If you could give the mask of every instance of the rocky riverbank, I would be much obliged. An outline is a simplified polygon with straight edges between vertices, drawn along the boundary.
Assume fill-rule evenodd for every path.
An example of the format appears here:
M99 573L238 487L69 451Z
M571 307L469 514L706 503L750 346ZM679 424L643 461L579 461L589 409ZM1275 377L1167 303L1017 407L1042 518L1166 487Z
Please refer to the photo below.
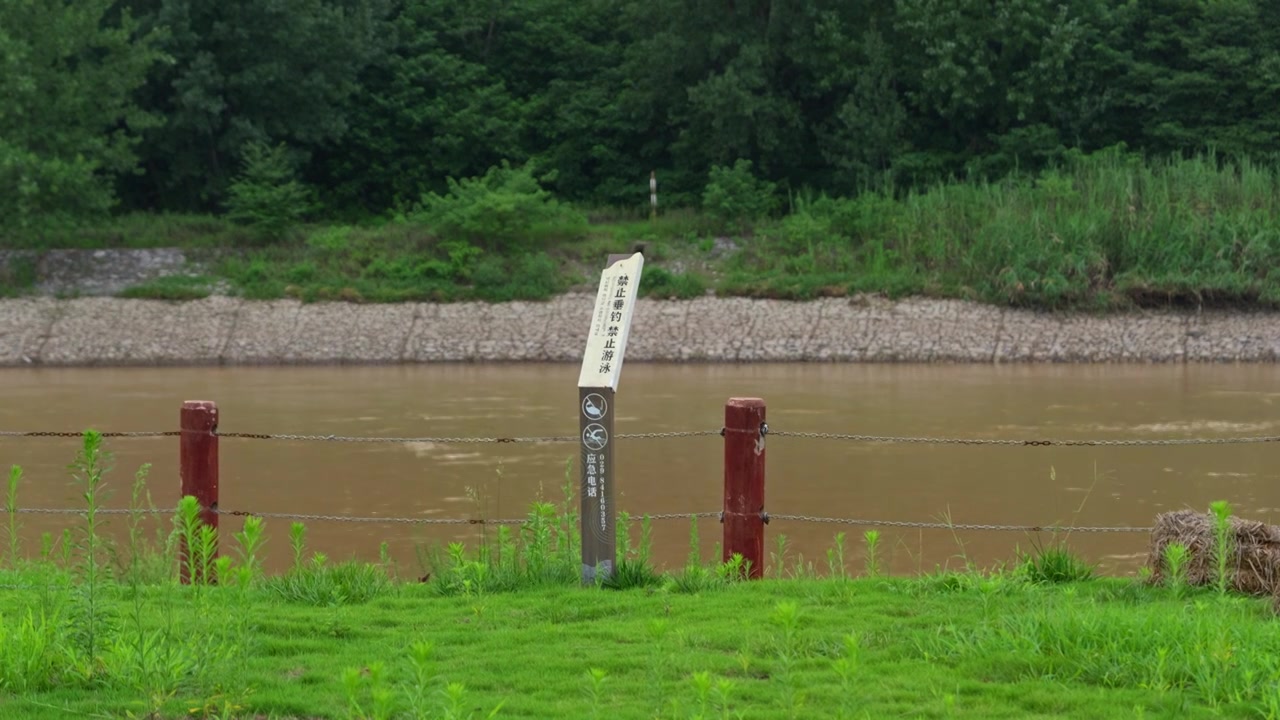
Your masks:
M0 301L0 365L77 366L463 362L472 361L578 361L595 294L570 294L544 303L366 304L248 301L223 296L182 303L100 297L65 299L42 297ZM1274 362L1280 358L1280 313L1166 311L1104 316L1063 315L999 308L961 301L914 299L898 301L859 297L797 302L708 297L684 301L640 300L627 353L630 361L1034 362Z

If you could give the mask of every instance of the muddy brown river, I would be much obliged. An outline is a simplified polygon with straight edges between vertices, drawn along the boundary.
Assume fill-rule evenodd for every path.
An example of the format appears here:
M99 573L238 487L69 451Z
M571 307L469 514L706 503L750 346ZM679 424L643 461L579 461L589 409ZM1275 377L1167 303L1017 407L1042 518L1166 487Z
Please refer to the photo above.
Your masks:
M616 433L719 430L727 397L763 397L772 431L952 438L1146 440L1280 435L1280 365L979 366L943 365L636 365L625 368L616 403ZM1242 516L1280 523L1280 444L1214 444L1156 447L1028 447L884 443L771 436L767 444L766 509L776 515L1009 525L1148 526L1157 513L1226 499ZM562 364L296 368L14 369L0 371L0 431L80 430L129 431L175 430L182 400L214 400L221 409L221 432L394 437L559 436L577 432L577 366ZM221 444L221 506L224 510L398 518L520 518L536 497L560 502L567 463L577 445L546 443L491 444L363 443L223 438ZM1108 574L1132 574L1145 560L1145 533L1035 533L884 527L880 529L882 562L897 574L975 563L985 566L1014 558L1016 550L1063 540ZM616 447L617 507L635 514L719 511L721 505L723 440L717 436L620 440ZM336 558L376 559L384 539L404 576L421 574L415 548L457 540L475 544L483 530L478 526L308 520L308 548ZM0 464L25 468L18 500L22 507L77 508L84 504L67 468L77 449L76 438L0 438ZM172 507L179 493L177 438L109 439L114 456L106 508L126 508L132 476L142 463L152 463L149 486L156 505ZM791 561L800 556L826 571L826 552L838 531L848 532L848 565L861 569L863 526L774 519L767 528L767 551L785 534ZM653 523L654 555L663 567L678 565L689 552L689 520L664 520ZM290 563L286 519L268 519L267 568L278 570ZM21 514L26 549L36 551L41 531L57 532L75 517ZM709 558L722 529L715 518L698 521L702 553ZM223 517L223 534L239 530L240 518ZM126 519L112 515L108 522L118 535Z

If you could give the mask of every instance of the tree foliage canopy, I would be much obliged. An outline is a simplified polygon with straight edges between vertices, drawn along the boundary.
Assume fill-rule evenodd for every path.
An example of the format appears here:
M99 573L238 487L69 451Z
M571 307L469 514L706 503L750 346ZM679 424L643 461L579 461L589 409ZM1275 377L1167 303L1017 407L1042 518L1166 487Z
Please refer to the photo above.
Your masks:
M6 0L0 7L0 207L11 216L101 211L118 195L126 209L204 211L222 208L246 147L283 145L330 215L353 217L409 209L426 194L448 192L451 179L479 177L505 161L530 168L556 197L587 203L644 206L650 170L657 171L665 203L699 203L713 168L732 168L741 160L781 194L809 189L851 196L867 189L907 188L957 176L997 177L1058 162L1069 153L1117 146L1160 155L1214 149L1229 155L1269 156L1280 132L1280 0L711 0L83 0Z
M9 222L23 226L38 218L76 217L105 210L114 202L112 176L130 171L136 166L139 131L155 124L156 118L134 101L132 93L143 84L159 57L153 35L141 33L133 18L108 0L6 0L0 4L0 214Z

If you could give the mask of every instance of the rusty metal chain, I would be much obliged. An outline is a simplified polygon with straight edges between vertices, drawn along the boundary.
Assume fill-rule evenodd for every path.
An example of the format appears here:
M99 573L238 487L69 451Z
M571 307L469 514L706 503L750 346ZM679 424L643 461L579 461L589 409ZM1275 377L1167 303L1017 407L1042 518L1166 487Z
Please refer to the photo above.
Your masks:
M268 512L254 512L234 510L217 510L220 515L261 517L265 519L274 518L325 521L350 522L463 525L517 525L527 522L529 518L509 519L461 518L423 518L329 515ZM703 513L665 513L647 514L650 520L663 520L714 517L718 517L720 512L705 512ZM631 522L641 522L645 515L628 515Z
M712 436L723 436L723 429L716 429L714 430L684 431L652 432L640 433L623 433L613 436L618 439L657 439Z
M647 515L648 519L653 520L697 519L706 518L716 518L722 514L719 510L714 512L684 513L652 513ZM646 517L642 515L636 515L629 518L632 522L640 522Z
M218 515L241 517L251 516L267 519L285 519L366 523L392 523L458 525L517 525L527 522L529 518L509 519L462 518L427 518L360 516L274 512L255 512L239 510L220 510L213 510ZM24 514L85 515L87 511L83 509L53 508L15 508L14 512ZM720 512L702 512L698 513L651 513L647 515L650 520L665 520L718 517ZM159 515L171 514L171 510L147 509L132 510L126 509L97 509L96 514L125 515L133 513ZM646 517L642 515L629 515L631 522L640 522Z
M426 443L449 444L486 443L506 444L511 443L565 443L578 442L580 438L576 435L564 436L518 437L364 437L328 435L313 435L233 432L227 433L219 432L218 437L245 439L340 442L361 443ZM635 433L622 433L614 435L614 439L661 439L721 435L720 430L706 430L704 431L682 431Z
M523 519L443 519L392 517L366 517L334 515L266 512L255 512L232 510L214 510L214 514L243 517L251 515L255 517L326 521L402 523L441 524L518 524L526 521ZM16 508L14 512L22 514L84 515L88 512L83 509L49 508ZM107 515L144 514L165 515L170 514L172 510L146 509L133 510L123 509L98 509L94 513Z
M84 432L60 431L0 431L0 437L56 437L79 438L83 437ZM98 434L105 438L126 437L167 437L180 436L184 431L173 431L101 432Z
M489 443L560 443L575 442L580 439L576 436L514 437L372 437L262 433L228 432L219 432L215 434L220 438L268 440L338 442L349 443L424 443L447 444Z
M66 515L84 515L88 512L84 509L38 508L16 508L11 511L20 514L43 514ZM122 515L134 513L141 514L170 514L171 510L163 510L141 509L137 510L121 509L97 509L94 514Z
M993 445L1000 446L1060 446L1064 447L1087 446L1164 446L1266 443L1280 442L1280 436L1268 436L1215 438L1114 440L1006 439L914 437L904 437L808 432L769 431L772 436L888 443L913 444Z
M242 517L251 516L266 519L283 519L364 523L393 523L443 525L516 525L526 522L526 519L448 518L422 518L336 515L274 512L260 512L217 510L216 514Z
M1080 526L975 524L905 521L870 520L850 518L837 518L803 515L769 514L769 519L820 523L843 524L849 525L933 529L993 531L1047 532L1118 533L1128 532L1139 533L1150 533L1152 527L1098 527Z

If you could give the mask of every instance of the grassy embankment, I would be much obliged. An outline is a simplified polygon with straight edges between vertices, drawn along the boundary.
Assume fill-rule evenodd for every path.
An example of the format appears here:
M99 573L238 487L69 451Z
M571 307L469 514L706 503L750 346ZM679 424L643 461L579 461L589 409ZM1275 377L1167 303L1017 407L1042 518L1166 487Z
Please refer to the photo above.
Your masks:
M573 287L590 287L603 256L644 243L647 260L643 293L659 297L694 297L705 293L801 299L861 292L965 298L1007 305L1098 310L1171 304L1273 306L1280 304L1280 168L1204 157L1147 163L1116 156L1093 156L1040 176L994 183L953 182L923 192L890 196L868 192L852 199L792 197L785 214L750 221L720 213L673 209L652 222L633 212L580 212L562 205L548 211L545 197L502 195L507 190L473 190L437 202L437 212L411 211L359 226L320 224L297 228L287 238L268 242L217 217L130 216L87 229L12 234L4 242L13 248L183 246L202 264L197 277L168 278L127 290L127 296L183 299L203 296L219 285L249 298L339 299L362 302L541 299ZM0 281L9 293L20 292L33 281L32 266L19 262ZM537 215L535 222L502 211L522 207ZM742 206L767 207L759 198L744 198Z
M290 528L291 570L278 576L263 576L263 523L250 517L223 545L225 556L213 561L194 500L186 497L173 515L173 533L145 530L145 467L135 476L130 515L114 516L127 526L127 547L107 541L99 505L106 487L101 439L90 431L73 465L86 500L84 522L58 539L44 537L38 554L23 552L19 513L20 469L12 474L7 499L7 546L0 593L0 715L6 718L124 717L365 718L556 718L1205 717L1280 718L1280 629L1265 602L1187 585L1175 568L1166 588L1121 578L1099 579L1062 547L1046 548L1002 568L891 578L879 574L875 535L867 536L860 558L847 558L839 535L821 568L775 555L773 578L741 582L741 564L706 563L693 552L685 568L658 575L646 564L647 524L638 544L621 537L625 558L614 588L578 588L573 508L538 503L515 534L504 528L476 552L455 544L432 559L429 581L401 580L395 563L334 562L307 548L302 524ZM176 583L176 547L190 548L182 564L190 578L217 577L217 585ZM1185 555L1169 551L1170 567L1185 567ZM1220 529L1227 522L1225 507L1216 506Z

